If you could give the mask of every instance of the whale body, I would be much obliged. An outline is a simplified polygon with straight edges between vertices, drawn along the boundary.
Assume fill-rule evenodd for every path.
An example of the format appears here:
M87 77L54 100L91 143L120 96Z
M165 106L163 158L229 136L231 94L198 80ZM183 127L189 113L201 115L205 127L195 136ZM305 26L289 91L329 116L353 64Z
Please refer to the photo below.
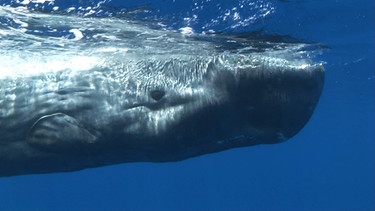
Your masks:
M294 52L295 44L275 50L255 50L250 38L225 36L194 37L187 37L176 32L154 30L152 34L137 33L146 37L136 41L133 35L122 39L132 40L133 49L123 45L120 49L103 48L108 42L91 42L81 39L83 29L71 32L77 36L63 39L64 46L55 45L54 40L40 41L39 35L24 34L25 40L17 40L17 45L27 42L43 42L48 50L32 52L39 48L27 45L19 50L0 51L0 56L9 56L7 62L0 62L0 68L11 72L0 77L0 176L74 171L88 168L128 162L163 162L176 161L233 148L263 144L280 143L294 136L309 120L318 102L324 82L324 67L320 64L315 64L308 60L285 57L288 52ZM30 58L17 56L26 48L30 48ZM20 31L11 30L2 39L7 39ZM152 41L162 35L162 40ZM91 37L103 41L103 37ZM166 49L161 52L154 52L161 49Z

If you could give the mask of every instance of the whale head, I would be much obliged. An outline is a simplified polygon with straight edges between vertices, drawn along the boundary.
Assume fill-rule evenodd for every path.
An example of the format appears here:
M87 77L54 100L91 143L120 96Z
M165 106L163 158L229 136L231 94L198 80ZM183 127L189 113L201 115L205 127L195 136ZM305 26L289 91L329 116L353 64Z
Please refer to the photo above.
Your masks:
M115 148L109 150L112 154L118 150L118 156L127 161L150 161L154 162L175 161L237 147L263 144L280 143L290 138L302 129L311 116L318 101L323 86L324 76L324 70L321 65L309 64L298 61L289 61L281 58L252 55L230 55L207 57L189 57L184 59L148 60L144 62L137 63L138 71L133 72L121 83L127 87L119 88L121 94L117 94L117 108L103 122L108 122L100 131L106 141L113 140L111 146ZM118 92L111 89L113 93Z

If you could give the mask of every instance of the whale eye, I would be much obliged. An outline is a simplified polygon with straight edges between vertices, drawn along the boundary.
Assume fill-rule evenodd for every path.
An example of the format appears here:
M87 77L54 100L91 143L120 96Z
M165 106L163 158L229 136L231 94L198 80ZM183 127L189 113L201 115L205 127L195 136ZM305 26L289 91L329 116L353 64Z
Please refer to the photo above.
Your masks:
M164 97L165 93L165 91L161 90L152 90L151 92L150 90L150 95L155 101L159 101Z

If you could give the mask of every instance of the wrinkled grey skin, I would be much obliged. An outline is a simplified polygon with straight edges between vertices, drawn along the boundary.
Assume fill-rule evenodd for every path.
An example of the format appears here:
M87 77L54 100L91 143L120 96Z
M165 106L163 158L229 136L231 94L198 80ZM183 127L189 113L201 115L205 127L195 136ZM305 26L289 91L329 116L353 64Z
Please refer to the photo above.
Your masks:
M282 142L296 134L306 123L312 114L320 96L324 79L324 71L321 65L298 66L290 62L275 62L270 58L236 54L206 57L193 56L182 59L173 59L140 61L129 68L114 70L99 67L88 71L75 72L67 70L27 77L10 77L0 80L0 176L71 171L119 163L143 161L158 162L177 161L192 157L238 147Z

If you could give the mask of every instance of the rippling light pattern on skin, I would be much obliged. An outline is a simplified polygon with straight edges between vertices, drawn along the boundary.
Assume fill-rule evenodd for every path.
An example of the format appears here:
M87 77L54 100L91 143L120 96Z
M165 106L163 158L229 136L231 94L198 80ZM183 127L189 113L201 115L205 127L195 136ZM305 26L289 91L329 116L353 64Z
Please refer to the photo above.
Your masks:
M60 69L89 69L97 65L99 66L114 62L118 64L124 64L126 60L132 61L144 57L154 58L157 59L157 55L169 54L180 55L188 54L211 55L215 47L203 42L196 42L194 46L187 44L189 37L182 37L175 33L170 33L163 31L153 30L126 20L114 19L82 18L34 13L22 7L13 8L7 7L1 7L0 13L14 23L15 27L12 27L0 29L0 36L4 41L0 43L0 63L3 68L0 77L15 74L19 71L24 71L20 74L32 74L42 71L56 71ZM295 55L303 53L300 49L304 48L305 44L291 44L283 50L272 52L269 54L278 54L284 56L284 51L289 51ZM36 31L37 29L51 31L51 37L40 36ZM193 35L192 29L185 28L180 30L183 35ZM7 39L15 36L19 39ZM304 60L295 60L299 63ZM35 52L36 48L42 49ZM32 25L28 22L32 20ZM90 51L85 50L89 47Z

